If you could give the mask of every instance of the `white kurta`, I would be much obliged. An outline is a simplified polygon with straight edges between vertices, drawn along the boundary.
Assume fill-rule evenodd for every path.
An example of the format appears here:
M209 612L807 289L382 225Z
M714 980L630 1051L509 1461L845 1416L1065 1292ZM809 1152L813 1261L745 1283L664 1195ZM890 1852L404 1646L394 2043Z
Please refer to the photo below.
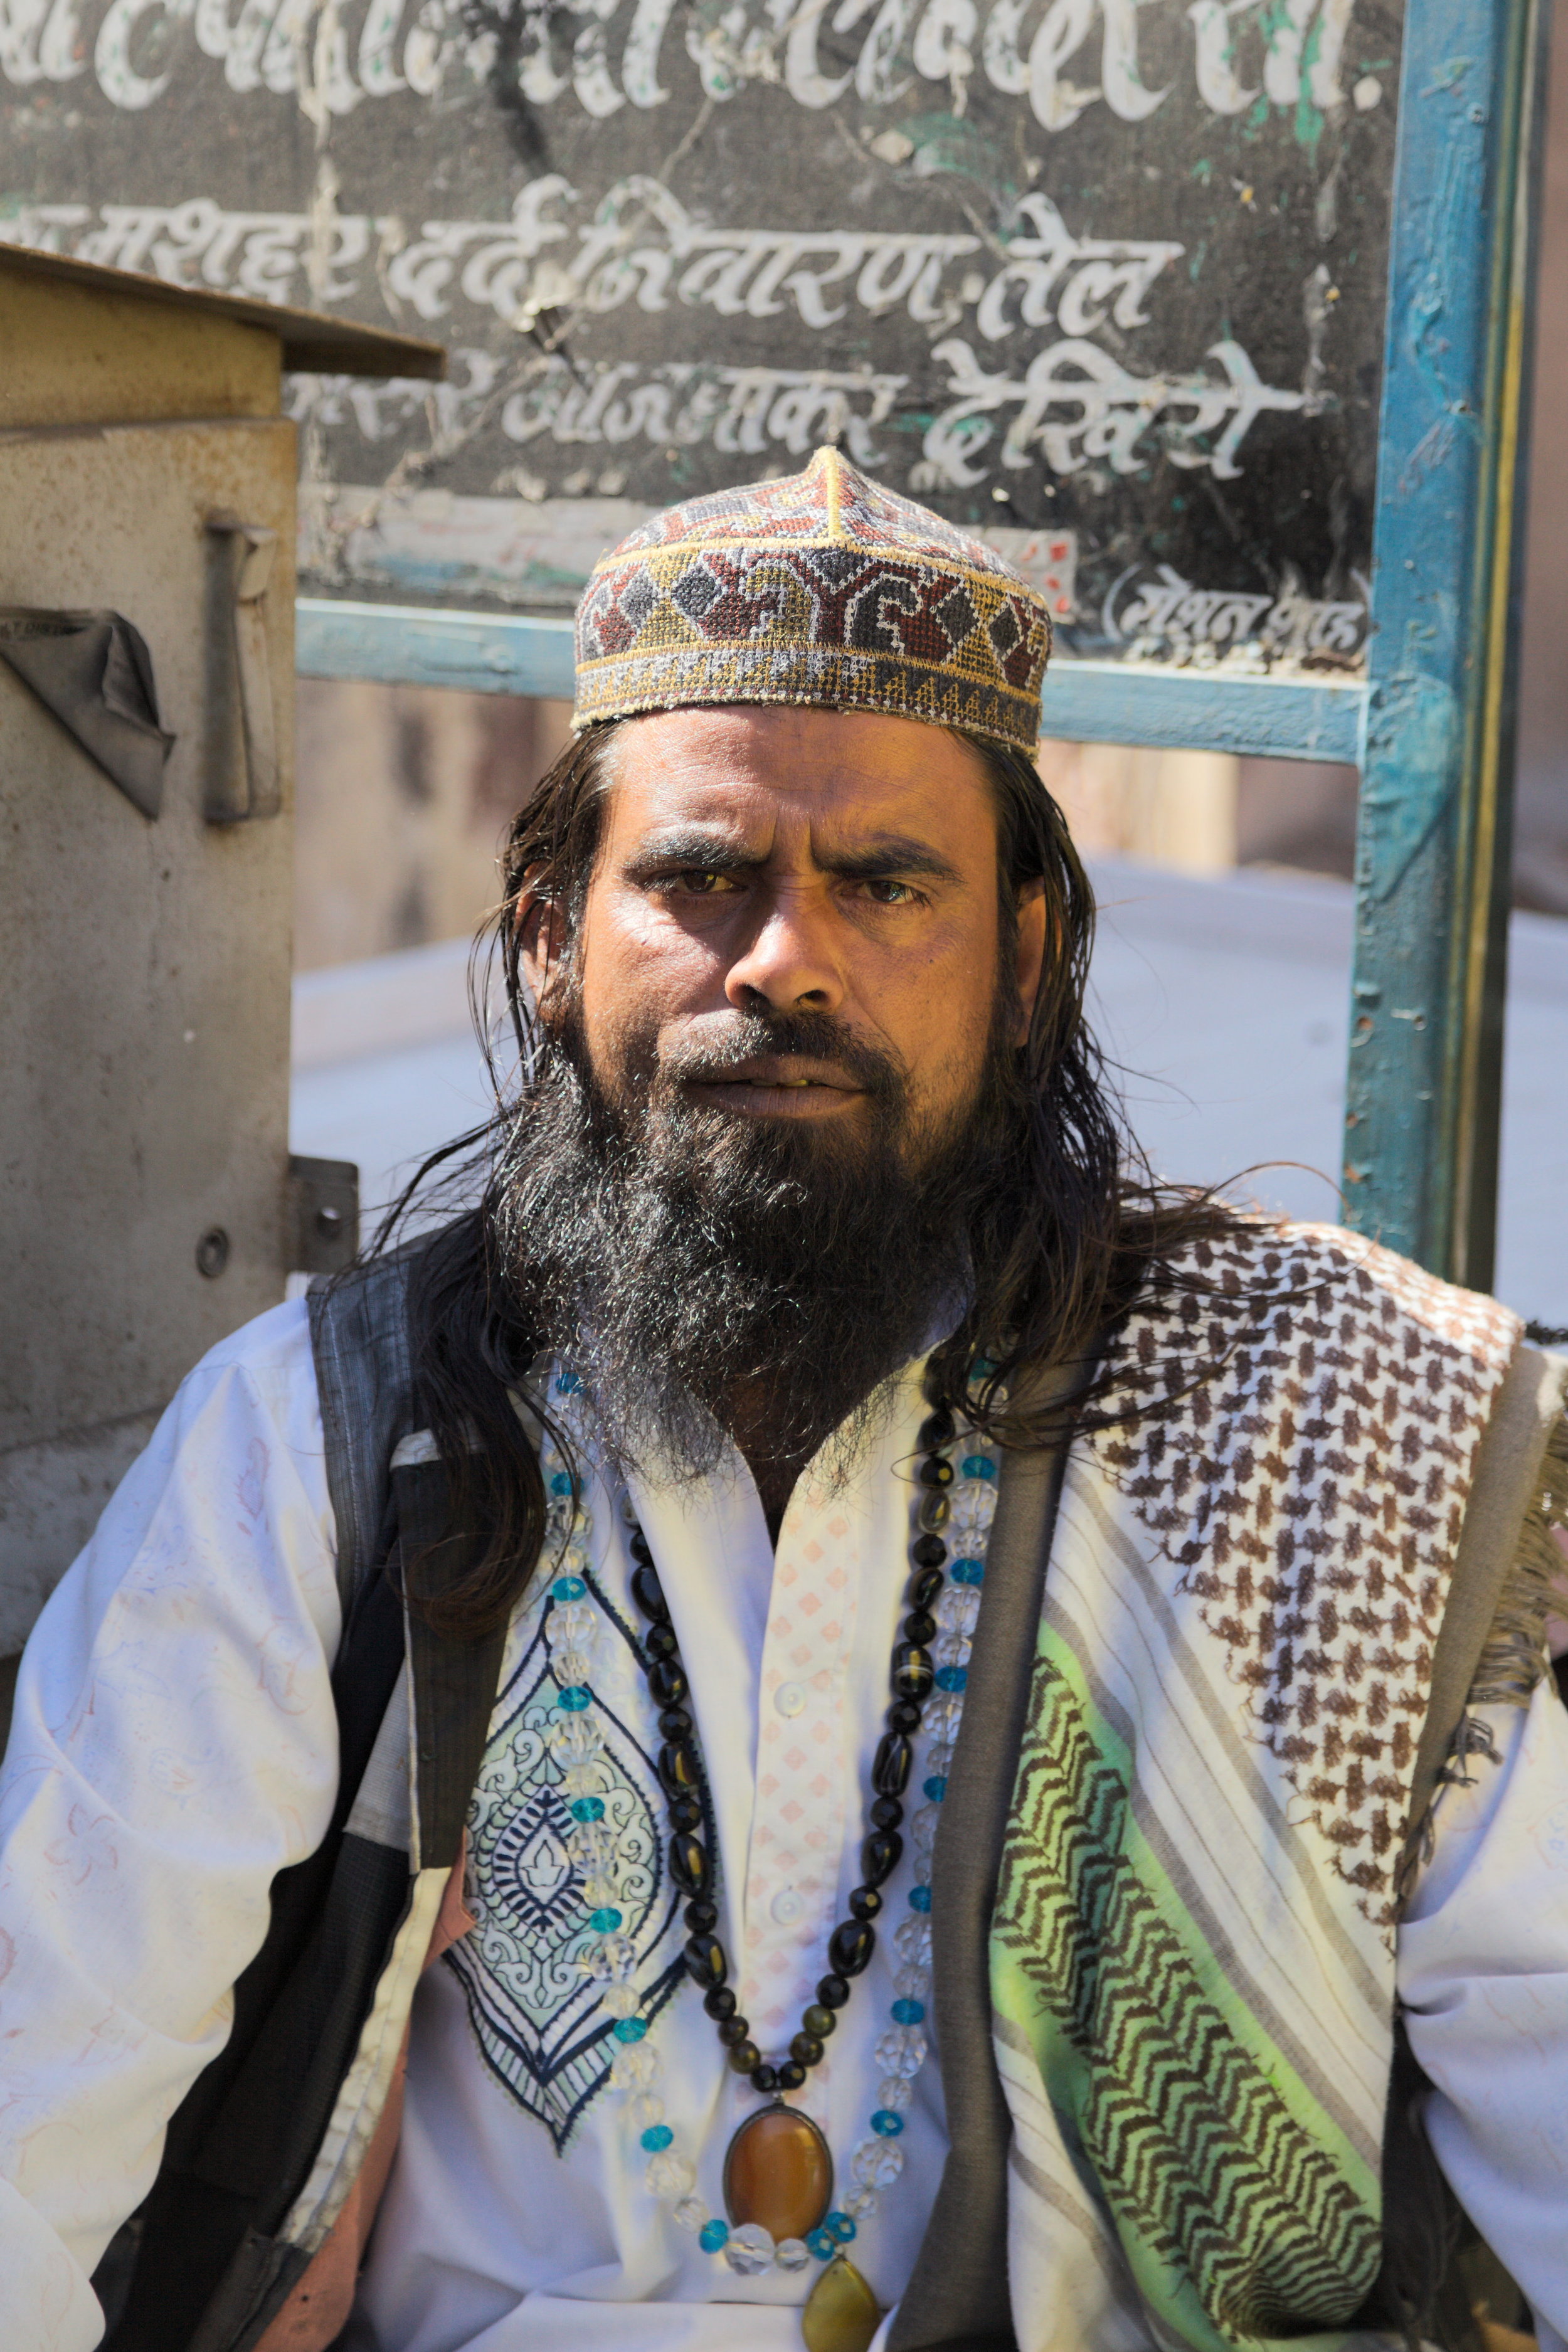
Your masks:
M1495 1705L1478 1710L1491 1727L1500 1762L1473 1757L1468 1784L1447 1787L1438 1801L1436 1844L1400 1932L1399 1979L1412 2049L1436 2086L1426 2118L1432 2146L1458 2199L1533 2306L1542 2352L1562 2352L1568 2335L1568 1714L1549 1680L1538 1686L1528 1710Z
M23 1667L0 1803L0 2336L6 2352L88 2352L100 2328L86 2274L154 2175L165 2120L228 2028L228 1987L262 1939L270 1879L317 1844L330 1815L337 1758L329 1675L340 1628L320 1420L303 1306L291 1304L235 1335L193 1374L41 1620ZM700 2250L651 2192L623 2095L603 2084L572 2034L581 1980L563 1965L569 1924L552 1906L564 1870L529 1696L542 1661L538 1595L512 1624L473 1824L476 1934L423 1982L415 2013L405 2134L350 2336L356 2352L732 2352L740 2303L749 2347L797 2352L799 2305L817 2273L743 2280ZM908 1562L910 1457L921 1409L916 1367L846 1490L802 1478L773 1549L744 1465L688 1493L636 1494L690 1673L716 1806L722 1936L743 2006L770 2054L788 2043L851 1885ZM1399 1983L1416 2053L1439 2086L1433 2138L1454 2184L1552 2330L1568 2337L1568 1718L1547 1687L1528 1712L1496 1711L1504 1761L1442 1801L1437 1853L1400 1941ZM594 1688L623 1727L624 1812L632 1838L665 1834L646 1757L657 1744L645 1688L616 1616L635 1629L625 1525L596 1476L585 1495L605 1608L595 1641ZM652 2029L668 2119L714 2210L725 2142L756 2098L729 2073L695 1991L675 1981ZM804 2097L844 2167L874 2104L897 1960L887 1933ZM906 2167L852 2250L886 2305L905 2284L940 2179L945 2141L935 2058L919 2076L902 2145ZM672 1965L681 1932L668 1891L635 1923L641 1989ZM909 1856L889 1886L888 1929L906 1912Z
M479 1924L447 1966L429 1972L416 1999L403 2139L349 2339L355 2352L562 2352L583 2346L734 2352L737 2303L755 2352L799 2352L799 2311L818 2271L740 2278L675 2223L670 2204L651 2195L626 2097L602 2083L610 2053L575 2060L599 1987L572 1971L583 1922L560 1843L566 1825L541 1733L557 1700L542 1626L547 1576L512 1622L470 1832L470 1879ZM837 1490L805 1474L790 1499L774 1554L754 1485L738 1455L710 1483L658 1493L634 1480L630 1500L656 1559L690 1681L719 1833L721 1935L754 2042L781 2057L815 1994L833 1927L847 1914L909 1566L916 1431L925 1412L915 1366L851 1485ZM659 1748L657 1713L624 1630L645 1622L630 1594L629 1527L597 1472L584 1423L586 1546L605 1602L591 1654L591 1687L616 1759L611 1811L632 1877L652 1882L668 1822L650 1760ZM678 1971L685 1929L668 1881L645 1917L626 1902L643 1991L670 1975L676 1989L651 2025L667 2119L710 2211L722 2212L722 2153L759 2097L730 2070L698 1994ZM887 1931L797 2103L824 2128L846 2196L848 2159L878 2104L876 2043L892 2027L895 1926L909 1914L910 1853L885 1887ZM935 2062L921 2070L900 2143L905 2168L850 2250L884 2304L895 2303L913 2263L947 2150ZM553 1410L577 1411L552 1378ZM919 1818L920 1744L910 1811Z

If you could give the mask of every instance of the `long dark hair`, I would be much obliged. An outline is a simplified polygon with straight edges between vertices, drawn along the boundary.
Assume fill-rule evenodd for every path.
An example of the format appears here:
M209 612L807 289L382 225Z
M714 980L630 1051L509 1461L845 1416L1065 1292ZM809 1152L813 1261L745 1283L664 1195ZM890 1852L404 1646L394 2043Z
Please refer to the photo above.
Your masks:
M1103 1337L1186 1243L1219 1230L1233 1213L1213 1195L1159 1187L1126 1129L1084 1011L1095 918L1094 895L1062 815L1031 760L1018 751L963 735L984 766L996 803L1003 959L1016 949L1020 892L1037 880L1045 890L1047 960L1020 1061L1021 1134L1028 1180L973 1242L975 1279L970 1314L933 1359L927 1378L932 1402L959 1406L1002 1446L1028 1447L1061 1432L1062 1406L1035 1401L1033 1373L1079 1367L1076 1412L1095 1397L1094 1360ZM508 1086L492 1054L497 1117L427 1160L384 1226L377 1248L391 1245L412 1204L468 1202L444 1228L416 1245L410 1293L416 1408L446 1463L457 1525L469 1533L473 1566L456 1585L424 1602L444 1632L478 1635L505 1622L533 1570L542 1540L545 1501L536 1450L510 1398L544 1340L502 1265L493 1225L500 1191L493 1146L508 1122ZM476 949L476 1012L482 1006L481 975L500 971L523 1088L548 1045L521 963L549 908L551 950L568 978L600 838L616 723L582 733L535 785L510 826L503 855L504 893Z

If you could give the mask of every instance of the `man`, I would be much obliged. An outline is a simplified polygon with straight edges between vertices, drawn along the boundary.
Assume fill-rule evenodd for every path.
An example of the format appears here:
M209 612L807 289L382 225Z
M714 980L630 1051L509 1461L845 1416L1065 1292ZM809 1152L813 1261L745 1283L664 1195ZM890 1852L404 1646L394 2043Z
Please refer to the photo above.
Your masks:
M28 1645L0 1804L0 2340L13 2352L116 2348L385 2352L852 2352L1015 2345L1028 2352L1469 2339L1468 2295L1444 2282L1457 2194L1555 2347L1568 2332L1568 1738L1542 1633L1568 1481L1560 1365L1522 1344L1515 1318L1343 1233L1268 1224L1141 1181L1081 1018L1092 903L1031 758L1049 628L1040 600L986 549L821 452L802 476L674 509L605 560L579 614L579 737L513 825L500 933L522 1059L447 1223L235 1336L193 1372Z

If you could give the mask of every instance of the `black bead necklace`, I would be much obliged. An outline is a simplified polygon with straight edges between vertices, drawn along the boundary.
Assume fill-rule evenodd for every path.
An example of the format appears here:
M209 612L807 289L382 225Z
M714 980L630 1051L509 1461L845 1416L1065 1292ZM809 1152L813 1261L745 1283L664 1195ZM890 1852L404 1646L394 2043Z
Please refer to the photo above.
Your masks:
M948 1518L945 1488L953 1482L953 1467L939 1451L957 1434L952 1412L942 1407L928 1416L919 1431L921 1507L903 1622L892 1653L887 1725L872 1762L868 1830L860 1850L861 1882L848 1897L849 1917L837 1925L827 1945L830 1971L819 1980L816 2001L806 2007L786 2059L775 2063L762 2057L728 1981L728 1959L718 1936L711 1858L701 1837L704 1768L679 1645L648 1543L638 1525L631 1532L632 1594L649 1622L644 1640L647 1688L658 1706L663 1742L657 1767L670 1818L669 1866L673 1882L686 1897L684 1962L727 2049L730 2066L766 2096L798 2088L817 2062L858 1977L873 1958L882 1885L901 1859L903 1803L925 1702L933 1687L934 1667L928 1645L938 1631L930 1609L942 1589L948 1547L938 1531Z

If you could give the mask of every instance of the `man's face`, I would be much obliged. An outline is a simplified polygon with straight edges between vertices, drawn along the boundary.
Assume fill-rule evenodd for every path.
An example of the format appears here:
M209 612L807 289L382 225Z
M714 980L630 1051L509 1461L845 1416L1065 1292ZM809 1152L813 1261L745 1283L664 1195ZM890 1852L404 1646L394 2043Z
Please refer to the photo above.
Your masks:
M995 814L986 773L972 750L941 730L899 718L789 708L741 708L649 715L624 727L617 740L604 832L574 955L580 1029L600 1087L626 1109L648 1087L742 1120L870 1124L876 1108L867 1079L879 1065L900 1072L908 1132L931 1136L949 1127L974 1094L995 1014L1000 936ZM1039 977L1045 918L1037 894L1019 909L1019 1040ZM757 1050L757 1021L741 1016L823 1016L814 1050ZM548 983L537 953L529 973L549 1013Z

